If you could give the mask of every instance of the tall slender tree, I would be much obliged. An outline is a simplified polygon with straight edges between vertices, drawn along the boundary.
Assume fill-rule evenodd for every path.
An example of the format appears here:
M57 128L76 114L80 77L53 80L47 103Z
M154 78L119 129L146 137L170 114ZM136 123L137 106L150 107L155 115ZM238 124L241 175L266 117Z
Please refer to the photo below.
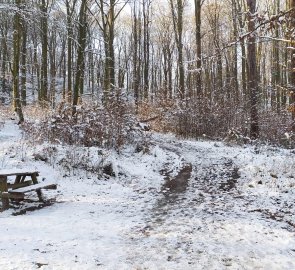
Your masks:
M234 60L232 72L233 72L233 79L234 95L234 99L237 104L239 97L239 88L238 69L238 44L235 44L234 48L233 57L233 62ZM233 36L236 41L238 38L238 17L237 4L236 0L231 0L232 10L232 14L233 32Z
M149 76L150 56L150 16L151 0L145 0L147 1L143 1L143 29L144 39L143 43L144 51L143 49L144 69L144 80L143 95L145 100L149 99L148 98L149 84Z
M140 68L141 64L139 60L140 56L140 44L141 28L140 13L141 15L140 7L137 2L138 1L134 1L132 7L132 12L133 16L132 23L132 49L133 47L132 54L132 89L133 89L136 108L138 109L140 95L139 91L140 79Z
M40 92L39 99L42 103L48 99L48 7L49 3L48 0L41 0L40 8L41 14L41 44L42 50L41 71L41 75Z
M175 38L176 42L178 57L178 89L179 96L182 100L185 96L185 74L184 69L183 48L183 16L184 10L185 0L169 0L172 16L173 21Z
M78 103L79 96L84 93L83 92L84 79L85 57L86 38L87 36L87 0L82 0L80 8L79 16L78 35L78 39L77 46L78 44L77 53L77 65L76 70L75 81L73 97L73 115L76 111L76 106Z
M247 47L248 51L248 86L250 93L250 137L253 139L257 139L259 135L258 111L258 98L259 94L258 83L258 79L256 49L255 19L256 5L256 0L247 0L248 12L248 31L252 33L248 37L248 43Z
M117 19L121 12L130 0L126 0L122 3L115 0L110 0L106 1L102 0L95 0L95 1L99 8L101 17L101 20L96 20L103 34L104 46L105 59L104 70L104 87L103 85L105 96L104 94L105 100L109 93L115 86L115 50L114 46L115 32L115 23ZM118 3L123 4L115 10L116 6L118 6Z
M15 0L16 8L17 8L15 12L13 26L13 66L12 70L13 82L13 107L19 118L19 123L23 123L24 119L20 97L19 85L20 79L19 80L20 64L20 57L22 38L22 34L21 13L21 9L23 4L23 0Z
M201 12L202 0L194 0L195 9L195 13L196 33L196 59L197 57L196 64L197 71L196 74L196 93L199 98L202 92L202 59L202 55L201 28Z
M26 94L27 96L26 90L27 66L26 59L27 61L27 26L25 21L23 18L22 23L22 37L21 56L21 68L20 66L21 74L21 101L23 105L26 105Z
M68 102L71 102L72 98L72 71L73 67L72 62L73 52L72 54L73 48L73 34L74 36L73 29L73 15L74 13L77 0L72 0L74 1L69 0L65 0L66 8L67 20L67 85L66 98Z
M291 15L291 26L290 24L291 32L291 39L290 37L291 42L290 47L292 48L291 57L291 77L290 75L291 81L291 100L292 120L292 130L295 134L295 0L288 0L290 1Z

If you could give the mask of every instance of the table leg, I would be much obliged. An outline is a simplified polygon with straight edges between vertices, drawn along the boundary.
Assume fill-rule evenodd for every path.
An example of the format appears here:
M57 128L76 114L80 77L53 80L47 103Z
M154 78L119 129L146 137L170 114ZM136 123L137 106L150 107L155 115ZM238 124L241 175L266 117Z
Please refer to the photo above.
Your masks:
M21 179L21 175L17 175L15 180L15 184L19 184Z
M44 202L44 199L43 198L41 189L37 189L36 191L38 196L38 198L40 202Z
M5 192L9 191L8 190L7 180L7 176L1 176L0 179L0 193ZM7 198L3 198L1 195L2 203L2 209L4 210L9 209L9 199Z
M37 178L37 174L35 173L31 175L32 180L34 184L37 184L38 182Z
M23 175L21 178L20 183L23 183L26 177L26 175Z

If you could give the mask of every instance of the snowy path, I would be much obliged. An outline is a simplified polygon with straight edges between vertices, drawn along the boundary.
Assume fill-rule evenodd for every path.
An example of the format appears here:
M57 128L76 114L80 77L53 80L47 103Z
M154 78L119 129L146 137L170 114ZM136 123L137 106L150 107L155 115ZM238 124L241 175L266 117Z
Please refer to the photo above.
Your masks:
M9 121L0 133L0 157L4 168L15 168L28 167L39 168L42 176L55 178L59 186L59 192L56 204L24 215L12 216L14 209L0 214L0 226L2 230L0 245L0 269L150 269L295 269L294 206L294 187L290 173L294 168L294 157L287 152L253 154L253 150L236 147L227 147L219 143L179 141L167 136L155 136L154 141L155 146L150 155L144 155L139 153L127 154L112 157L117 169L123 175L116 179L101 179L81 172L66 176L63 170L33 159L33 153L37 151L38 147L31 148L25 144L18 129ZM169 163L180 166L183 159L192 165L191 179L184 181L184 187L175 190L162 189L163 178L158 171ZM278 178L275 186L281 185L280 189L270 188L273 180L269 181L269 173L276 174ZM285 213L281 218L264 214L266 209L271 213ZM281 159L287 167L276 166ZM290 186L283 186L288 179ZM238 170L243 174L239 179ZM260 169L257 174L255 165ZM249 189L249 182L254 187ZM290 192L285 192L286 187Z
M150 246L147 250L156 250L157 254L162 253L167 260L165 267L169 269L169 261L186 269L295 269L295 248L294 228L286 223L279 223L252 210L261 209L260 200L253 194L244 194L234 184L238 176L234 162L239 163L237 159L231 159L237 155L237 149L228 148L223 149L221 154L219 147L214 147L214 144L182 142L177 142L161 140L160 144L164 147L181 152L193 166L192 178L184 192L164 194L160 199L148 227L148 236L155 241L150 241Z

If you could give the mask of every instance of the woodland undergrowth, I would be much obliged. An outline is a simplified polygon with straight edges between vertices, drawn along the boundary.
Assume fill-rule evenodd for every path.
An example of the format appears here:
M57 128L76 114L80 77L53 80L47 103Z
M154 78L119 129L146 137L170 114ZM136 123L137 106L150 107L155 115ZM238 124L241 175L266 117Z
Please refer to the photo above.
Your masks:
M45 142L71 145L84 146L88 147L93 146L118 149L127 144L132 144L141 139L142 133L135 116L134 107L129 104L123 95L116 94L114 98L110 98L105 104L99 104L95 102L87 102L77 106L73 115L73 108L70 104L63 102L58 105L56 109L48 110L40 118L37 114L34 121L26 121L22 126L27 138L36 142ZM40 110L40 108L35 111L36 115ZM28 119L34 119L32 116Z

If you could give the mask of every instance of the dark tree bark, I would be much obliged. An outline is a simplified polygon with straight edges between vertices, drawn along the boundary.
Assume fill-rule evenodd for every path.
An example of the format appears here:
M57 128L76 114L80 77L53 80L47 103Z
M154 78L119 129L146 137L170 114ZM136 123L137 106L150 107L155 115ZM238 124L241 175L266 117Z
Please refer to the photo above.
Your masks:
M5 18L5 20L2 24L0 30L1 28L1 37L2 39L1 44L2 58L2 62L1 66L2 70L2 75L4 79L5 77L7 69L8 51L7 41L9 28L9 23L8 18ZM1 83L5 84L5 80L3 80L3 82ZM4 89L4 84L3 87Z
M235 103L237 103L239 99L239 89L238 70L238 45L237 43L234 47L234 51L233 56L234 60L233 67L232 73L233 71L233 79L234 97ZM238 18L237 5L236 0L232 0L232 13L233 31L233 35L235 40L239 39L238 38Z
M72 58L73 54L72 52L73 44L72 46L73 34L73 14L74 10L77 0L69 1L71 0L66 0L67 23L67 72L67 85L66 98L68 102L71 102L72 98ZM72 3L72 5L69 4Z
M41 71L40 94L39 99L42 103L43 102L48 100L48 52L48 13L47 15L48 9L48 1L46 0L42 0L41 3L40 9L41 13L41 45L42 49L41 64Z
M107 100L107 97L111 90L114 89L115 83L115 70L114 47L114 37L115 15L115 10L116 0L111 0L107 1L107 8L104 0L100 0L98 3L100 10L101 18L101 22L100 27L103 33L104 45L105 60L104 67L104 79L103 83L104 93L104 100Z
M79 17L78 38L77 60L77 65L76 69L75 80L73 100L73 115L76 111L76 106L78 103L79 96L82 94L82 88L84 83L84 79L85 57L86 40L87 34L87 0L82 0L80 8Z
M140 69L139 53L140 45L141 25L138 8L136 4L136 1L134 1L133 8L133 26L132 33L133 37L132 44L132 72L132 87L133 89L136 108L138 108L139 101L140 95L139 97Z
M249 96L247 86L247 62L246 49L245 40L243 39L241 39L240 44L241 48L241 52L242 72L241 76L242 78L242 92L245 99L243 100L246 101L247 101ZM239 15L238 18L239 25L240 29L243 29L245 26L245 22L244 17L243 15ZM242 3L241 5L240 0L236 0L237 10L237 14L242 14L243 14Z
M21 69L20 67L21 73L21 99L22 105L26 106L26 82L27 70L26 65L27 65L26 61L27 57L27 27L24 20L22 20L22 40L21 59Z
M196 59L197 57L196 64L197 71L196 76L196 91L197 97L200 97L202 92L202 62L201 58L202 59L201 30L201 8L202 0L194 0L195 8L195 12L196 32Z
M19 118L19 123L22 123L24 120L21 103L20 97L19 84L20 59L21 45L22 34L21 15L21 7L24 1L20 0L16 0L16 5L17 9L14 16L13 29L13 66L12 70L13 84L13 107Z
M253 16L256 11L256 0L247 0L247 5L249 10L248 23L248 31L253 33L248 36L248 43L247 47L248 51L248 86L250 93L250 138L255 139L259 138L258 108L258 97L259 93L258 84L257 60L256 53L256 37L254 32L255 30L255 19Z
M178 56L178 90L180 99L184 99L185 97L185 77L184 71L183 50L183 20L184 4L184 0L177 0L175 5L174 0L169 0L172 14L174 29L176 43Z
M49 100L50 100L52 106L55 107L55 95L56 90L55 88L57 71L56 56L56 51L58 46L57 41L57 31L54 29L52 29L48 45L49 49L49 53L50 71L50 91L49 96L50 96ZM60 63L62 63L64 55L64 42L62 43L61 52L61 56ZM61 78L61 73L60 76Z
M291 102L292 120L292 130L294 134L295 132L295 48L294 50L295 38L295 0L290 0L290 8L292 9L291 16L291 35L291 49L292 47L291 56L291 77L290 75L291 81L291 97L290 104Z
M271 103L272 107L277 109L277 112L279 112L281 105L280 85L281 81L280 62L280 50L279 45L280 47L280 42L276 41L273 41L272 52L272 67L271 80L272 84ZM276 0L276 2L274 8L274 14L279 14L280 10L280 0ZM275 38L279 38L279 29L278 25L274 25L274 36Z
M144 55L144 80L143 85L144 83L143 90L143 95L145 100L149 99L148 98L149 90L149 80L150 50L150 10L151 0L146 0L148 1L143 1L143 25L144 39L143 43L144 51L143 49Z

